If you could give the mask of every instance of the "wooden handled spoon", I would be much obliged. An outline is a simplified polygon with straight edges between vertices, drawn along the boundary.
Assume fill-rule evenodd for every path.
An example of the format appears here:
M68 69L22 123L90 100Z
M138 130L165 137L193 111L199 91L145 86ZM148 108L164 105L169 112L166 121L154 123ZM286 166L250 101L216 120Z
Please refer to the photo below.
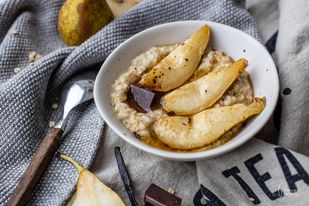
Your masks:
M36 153L35 154L12 195L7 204L9 206L19 206L24 204L42 175L45 170L49 164L60 144L61 138L63 132L66 127L66 119L71 110L75 107L93 98L93 94L94 80L97 73L91 72L86 73L76 77L71 80L65 85L61 94L60 103L60 110L57 115L56 122L55 126L48 132L42 141Z

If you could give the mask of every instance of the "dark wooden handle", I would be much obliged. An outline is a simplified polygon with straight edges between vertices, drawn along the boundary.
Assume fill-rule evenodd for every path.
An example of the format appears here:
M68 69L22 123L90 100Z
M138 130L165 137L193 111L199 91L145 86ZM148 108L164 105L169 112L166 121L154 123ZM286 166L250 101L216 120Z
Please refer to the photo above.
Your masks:
M60 128L52 128L47 134L40 145L38 150L35 154L31 162L23 175L14 192L6 205L11 206L20 206L24 204L30 194L48 165L50 161L54 155L60 143L61 136L63 132Z

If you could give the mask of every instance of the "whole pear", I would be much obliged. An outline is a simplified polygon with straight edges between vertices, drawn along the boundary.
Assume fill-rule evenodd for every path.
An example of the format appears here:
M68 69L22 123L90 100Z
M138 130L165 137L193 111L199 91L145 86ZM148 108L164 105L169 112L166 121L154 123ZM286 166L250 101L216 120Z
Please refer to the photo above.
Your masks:
M65 43L70 46L73 45L79 45L106 25L114 19L113 14L106 1L107 0L66 0L61 9L59 13L58 20L58 28L60 35Z

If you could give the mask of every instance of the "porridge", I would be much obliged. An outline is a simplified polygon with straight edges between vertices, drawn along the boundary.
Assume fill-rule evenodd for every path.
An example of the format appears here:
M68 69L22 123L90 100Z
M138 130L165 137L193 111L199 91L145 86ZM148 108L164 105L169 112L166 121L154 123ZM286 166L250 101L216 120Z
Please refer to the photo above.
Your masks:
M186 148L172 147L161 140L154 129L154 123L160 119L175 115L162 107L162 103L148 111L142 111L131 104L132 96L130 89L132 90L132 85L137 85L146 73L148 73L167 56L178 47L182 45L178 44L165 46L153 47L136 57L127 71L118 77L112 87L111 94L111 102L117 116L130 131L138 138L145 143L155 147L167 150L184 152L193 151L202 151L217 147L228 141L235 136L242 128L245 123L244 121L240 121L232 127L224 131L224 133L210 143L198 147ZM249 74L245 71L239 74L235 81L234 80L225 92L208 108L219 108L239 104L249 105L255 101L255 100ZM211 73L218 72L225 69L235 62L227 55L220 51L212 50L204 53L192 75L181 85L185 85L198 80ZM161 94L161 96L168 92L156 92Z

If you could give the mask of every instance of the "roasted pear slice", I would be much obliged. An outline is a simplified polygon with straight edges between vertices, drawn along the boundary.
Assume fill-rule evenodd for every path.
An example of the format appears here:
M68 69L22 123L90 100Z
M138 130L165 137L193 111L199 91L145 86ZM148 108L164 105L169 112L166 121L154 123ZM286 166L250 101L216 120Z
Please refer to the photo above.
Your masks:
M199 79L184 85L177 89L169 93L163 97L162 101L162 105L165 110L169 112L173 112L178 115L189 115L197 113L213 105L217 101L245 69L248 64L247 60L243 59L239 59L228 67L217 72L211 72L203 77Z
M174 116L162 117L154 123L154 130L157 136L162 142L175 149L191 149L198 148L213 142L220 138L220 136L236 125L244 121L250 117L261 113L265 105L265 98L256 98L254 102L249 105L241 104L236 104L234 105L208 109L189 117L190 116Z
M84 168L69 156L63 154L59 154L61 158L68 161L74 165L78 169L79 175L77 186L76 196L73 202L72 206L83 206L87 205L96 206L125 206L125 205L119 196L92 173Z
M164 92L169 91L183 84L193 74L199 63L207 45L209 40L210 32L208 25L205 25L184 42L184 43L180 45L167 56L163 59L153 68L149 72L145 74L139 82L142 86L146 87L155 91L159 91Z

